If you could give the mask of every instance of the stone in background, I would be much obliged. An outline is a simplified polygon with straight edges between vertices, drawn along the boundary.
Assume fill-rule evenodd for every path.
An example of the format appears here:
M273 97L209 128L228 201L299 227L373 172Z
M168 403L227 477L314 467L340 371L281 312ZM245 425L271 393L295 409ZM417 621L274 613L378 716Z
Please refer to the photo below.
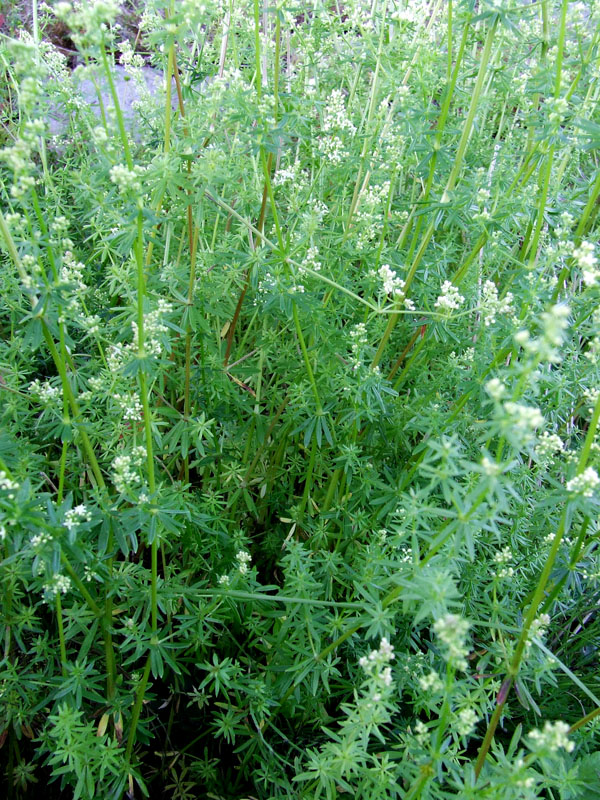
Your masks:
M138 101L149 103L158 109L164 105L164 77L161 71L145 65L140 71L144 83L140 83L135 79L130 77L123 66L117 65L111 69L126 128L136 142L141 140L140 115L134 106ZM99 124L102 119L98 92L92 78L83 76L90 73L76 68L72 74L74 86L79 94L84 108L91 111ZM48 110L48 123L51 134L59 139L69 134L69 116L64 107L52 100ZM102 70L98 68L96 81L105 110L111 109L113 103L106 77ZM172 106L174 110L177 105L177 97L173 83L172 96ZM108 118L114 120L114 114L110 114Z

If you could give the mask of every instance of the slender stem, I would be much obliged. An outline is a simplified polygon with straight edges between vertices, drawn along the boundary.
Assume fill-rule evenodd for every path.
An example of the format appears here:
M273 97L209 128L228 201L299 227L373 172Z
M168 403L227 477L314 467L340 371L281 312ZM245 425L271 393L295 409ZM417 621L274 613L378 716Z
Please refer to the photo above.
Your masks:
M468 114L464 124L454 160L454 166L448 178L442 197L442 202L449 202L451 192L455 185L463 165L463 161L484 84L487 67L498 22L495 17L487 34L480 62L478 74L472 96ZM407 293L423 256L435 230L435 221L432 221L426 231L406 277L404 291ZM384 350L394 328L400 317L399 312L391 315L373 360L372 367L377 366L381 360Z
M494 737L494 733L510 690L517 677L529 637L531 626L537 614L544 597L549 578L553 567L567 526L568 508L568 503L563 510L554 538L523 624L508 671L507 677L500 692L498 704L491 719L479 752L475 767L475 776L479 776ZM578 475L584 471L596 433L600 419L600 396L596 402L579 460L577 470Z
M365 124L365 134L355 186L347 221L345 227L346 235L348 234L352 218L357 205L360 192L359 189L361 181L363 168L372 136L370 129L372 119L375 107L375 102L376 96L383 49L385 28L385 19L387 11L387 0L384 0L381 29L380 33L376 65L372 80L367 116Z
M447 81L450 80L452 69L452 32L453 10L453 4L452 0L448 0L448 12L447 35Z
M258 102L260 102L262 93L262 82L261 59L260 32L260 15L259 0L254 0L253 6L254 14L255 61L255 82Z
M143 220L143 208L142 201L138 200L138 208L136 218L136 236L134 251L137 279L137 354L142 364L146 355L144 325L144 301L146 293L144 259ZM139 384L144 423L144 435L148 484L151 498L156 491L150 402L145 369L143 365L139 372ZM124 153L129 171L133 169L133 162L121 108L106 54L105 46L101 44L102 58L114 106ZM158 626L158 607L157 598L159 533L155 532L151 544L151 579L150 584L151 606L151 625L152 639L156 637ZM139 688L132 717L125 758L129 761L135 740L137 726L150 670L150 657L148 656L142 681ZM110 620L106 618L105 626L110 625ZM111 607L107 599L109 613ZM108 626L104 630L108 634Z
M600 708L597 708L579 720L570 727L569 732L571 734L578 730L582 727L596 718L600 715Z
M138 723L149 678L151 665L150 656L148 655L140 683L137 692L131 719L129 735L127 741L125 756L125 762L129 764L131 761L131 757L136 736L135 736Z
M61 667L61 671L63 678L66 678L67 673L66 669L67 659L66 647L62 614L62 605L60 592L57 592L55 599L56 603L56 615L59 640L59 644Z
M86 602L90 609L96 616L101 617L103 613L86 588L70 563L67 557L64 553L61 553L61 562L66 570L73 583L76 587Z
M65 439L62 443L61 454L59 466L59 482L57 496L57 502L59 505L62 501L64 494L65 475L67 451L68 451L68 443ZM66 418L63 410L63 420ZM68 413L67 418L68 420Z

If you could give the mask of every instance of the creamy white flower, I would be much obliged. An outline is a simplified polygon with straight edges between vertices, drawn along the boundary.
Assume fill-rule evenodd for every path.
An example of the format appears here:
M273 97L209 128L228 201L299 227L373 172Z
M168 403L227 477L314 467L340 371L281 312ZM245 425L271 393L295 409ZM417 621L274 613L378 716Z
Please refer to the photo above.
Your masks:
M459 292L457 288L450 281L446 281L442 284L441 293L438 297L435 303L435 307L446 313L452 310L456 310L463 304L465 299Z
M584 471L567 482L566 487L568 492L575 494L580 494L587 498L591 498L597 488L600 484L600 478L596 470L592 467L587 467Z

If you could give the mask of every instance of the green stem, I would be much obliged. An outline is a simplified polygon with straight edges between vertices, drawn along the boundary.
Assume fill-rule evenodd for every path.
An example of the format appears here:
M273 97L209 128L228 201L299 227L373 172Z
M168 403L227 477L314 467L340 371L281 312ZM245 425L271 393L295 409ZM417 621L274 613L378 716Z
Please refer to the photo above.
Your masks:
M141 362L145 357L144 316L144 301L146 294L144 263L143 220L143 208L141 200L138 200L138 209L136 217L136 238L134 246L137 280L137 352ZM144 422L144 435L149 492L152 498L156 491L150 402L145 370L141 368L139 374L140 399L142 406ZM114 106L123 149L128 169L132 171L134 166L121 108L103 43L101 47L102 59ZM152 639L156 636L158 625L157 584L159 534L155 531L151 544L151 580L150 584L151 606L151 625ZM148 656L144 673L145 678L141 682L132 718L125 759L129 760L136 736L136 731L150 668L150 657ZM108 619L105 624L111 624Z
M259 0L254 0L253 6L254 14L255 66L255 77L257 97L258 102L260 102L262 93L262 76L260 58L261 51L260 42L260 15Z
M508 674L505 680L499 696L498 704L491 719L479 752L475 767L475 774L477 778L480 774L493 739L496 728L509 692L517 677L529 637L529 632L543 600L547 584L558 553L567 524L568 508L568 503L563 511L548 555L540 576L529 608L508 670ZM595 405L579 460L576 474L581 474L585 469L600 420L600 396Z
M56 613L59 641L59 645L61 665L61 673L64 679L67 674L66 670L67 658L66 647L62 614L62 605L60 592L57 592L55 600L56 600Z
M345 228L345 239L349 231L352 218L357 206L360 192L360 186L363 170L372 136L370 129L375 106L375 102L382 56L384 41L384 34L386 29L385 20L387 9L387 0L384 1L381 30L379 40L377 59L371 87L367 116L365 124L365 133L362 150L360 158L360 163L350 208Z
M130 726L130 730L127 742L125 754L125 763L131 764L131 758L136 736L135 736L138 723L149 678L151 665L150 656L148 655L141 680L137 691Z
M76 587L86 602L90 609L97 617L101 617L103 613L100 608L87 590L66 556L62 551L61 553L61 562L66 570L73 583Z
M469 108L457 149L452 170L448 178L442 197L442 202L449 202L449 193L453 190L463 165L463 160L471 133L480 98L484 83L488 63L497 26L498 21L495 17L487 34L481 58L479 69ZM435 221L431 221L426 231L406 277L404 290L407 294L420 262L435 231ZM384 350L393 330L401 315L396 313L391 315L372 363L372 367L377 366L381 360Z

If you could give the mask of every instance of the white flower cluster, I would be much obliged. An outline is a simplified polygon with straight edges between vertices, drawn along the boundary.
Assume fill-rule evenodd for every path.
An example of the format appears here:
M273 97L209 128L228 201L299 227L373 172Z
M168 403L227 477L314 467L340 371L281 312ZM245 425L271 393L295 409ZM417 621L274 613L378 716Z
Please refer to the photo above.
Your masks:
M163 321L163 317L172 311L173 307L171 303L159 296L157 308L144 316L144 351L148 354L159 356L162 351L162 344L160 340L160 336L168 332L169 328ZM133 341L132 348L138 348L139 344L139 338L137 320L132 320Z
M320 271L322 265L318 258L319 254L318 247L312 246L308 248L306 255L304 259L303 266L304 266L316 272Z
M142 404L137 395L131 394L124 394L114 393L113 398L117 403L123 413L123 419L128 420L140 420L142 413Z
M65 514L63 525L70 531L76 529L83 522L90 522L92 518L92 514L91 513L84 504L81 504L69 510Z
M596 470L592 467L587 467L584 471L567 482L566 487L568 492L576 495L579 494L587 498L593 497L595 491L600 484L600 478Z
M71 579L67 576L60 574L55 574L51 582L44 584L43 588L44 590L44 599L47 601L54 598L59 594L66 594L72 586Z
M136 487L141 483L141 479L138 470L142 462L142 458L141 454L137 452L131 455L122 454L114 458L112 464L112 482L119 493L124 493Z
M423 24L423 20L427 18L427 8L422 0L411 0L405 4L396 4L390 16L392 20L409 24Z
M241 575L245 575L248 573L250 564L252 559L250 553L243 550L239 550L236 554L236 559L238 563L238 570Z
M115 22L120 6L119 0L79 0L73 3L63 0L59 0L52 9L57 18L65 22L71 30L71 36L79 47L85 38L93 43L100 43L108 30L108 26Z
M301 172L301 167L300 162L296 160L290 167L278 169L273 178L272 183L273 187L284 185L286 183L296 184L298 182Z
M222 574L218 579L218 584L222 586L229 586L230 584L230 579L229 575L226 574Z
M405 282L397 276L397 274L388 264L384 264L379 267L378 274L381 279L383 292L388 295L401 296L404 290Z
M29 119L22 128L21 136L15 139L11 145L0 150L0 160L4 160L13 173L14 181L11 187L11 196L17 199L22 198L29 190L35 186L36 178L30 172L36 168L33 154L37 147L38 138L44 134L46 126L42 119ZM40 91L40 83L29 76L22 80L19 91L19 104L22 112L28 105L32 106L37 102Z
M101 320L98 314L94 314L87 316L80 316L79 323L84 331L91 335L97 335L100 331L100 326Z
M548 110L548 120L554 127L559 126L563 122L568 110L568 101L564 98L549 98L545 101L545 105Z
M278 286L278 282L275 276L267 269L264 274L264 275L259 281L257 287L257 291L259 298L263 299L276 290ZM258 298L255 298L254 305L258 305Z
M543 613L535 618L532 622L528 632L526 646L527 651L530 648L532 640L536 638L541 639L546 635L548 627L551 621L550 617L547 613Z
M414 728L415 738L420 745L424 746L429 738L429 731L427 726L422 720L418 719L415 724Z
M583 394L585 402L588 404L588 413L592 414L600 396L600 388L595 388L591 388L585 389Z
M498 314L511 314L514 312L513 303L513 294L508 291L504 298L500 299L498 295L498 291L496 286L493 282L488 280L485 283L482 289L482 297L481 301L482 309L482 316L486 328L494 323Z
M560 721L551 722L546 720L543 730L534 729L530 732L529 737L532 749L536 751L546 751L552 753L556 753L559 749L563 749L570 753L575 748L575 743L568 738L570 727L567 723Z
M40 531L39 533L32 536L30 542L33 548L36 549L40 548L52 541L52 538L50 534L44 531Z
M350 331L352 356L351 361L353 371L355 371L362 365L361 353L362 349L368 342L367 329L365 323L357 323Z
M440 309L441 312L446 313L459 308L464 302L465 298L461 295L456 287L449 281L445 281L442 285L440 294L435 302L434 307Z
M535 448L535 454L538 461L545 463L551 461L556 453L562 451L564 447L564 444L561 438L556 434L544 431L541 435Z
M45 404L49 405L54 404L61 398L61 391L59 387L54 386L48 381L41 382L37 379L29 384L28 391L35 397Z
M319 145L325 156L332 164L339 164L347 154L342 137L343 132L353 135L356 130L346 111L343 92L336 89L330 93L327 104L324 109L321 127L322 132L318 139Z
M66 251L63 256L61 268L59 273L61 282L75 285L78 291L85 291L87 286L83 279L83 273L86 267L82 262L78 262L71 251Z
M468 654L468 648L466 644L466 638L470 625L468 621L455 614L449 613L435 621L433 628L435 632L442 642L446 647L446 654L447 660L460 670L466 670L467 666L466 658Z
M32 158L33 142L25 138L17 138L11 146L3 148L0 152L0 157L15 174L15 176L26 174L29 169L33 168L34 164Z
M600 277L600 272L595 268L598 260L594 253L594 244L583 240L578 248L573 251L573 257L579 269L581 269L583 281L587 287L595 284Z
M119 59L122 66L126 67L128 72L136 71L136 72L142 69L144 65L144 61L141 55L135 53L129 40L125 39L118 44L118 47L121 53L120 59Z
M357 250L366 251L373 240L379 237L384 218L384 211L387 206L390 190L390 181L385 181L381 184L371 186L361 192L354 216L354 243Z
M484 474L490 477L496 477L502 474L503 468L502 464L497 463L488 457L489 456L484 455L481 460L481 466Z
M390 687L392 684L392 678L391 667L386 665L395 658L394 652L394 648L386 637L382 637L378 650L372 650L368 656L364 656L359 659L359 664L368 676L373 679L377 685L384 687ZM380 696L376 695L372 698L376 701L380 699Z
M7 499L11 500L15 498L15 493L20 487L18 483L9 478L4 470L0 470L0 490L5 490L8 492Z
M507 578L515 576L513 567L507 565L512 560L513 556L512 552L509 547L505 546L502 550L496 551L494 558L495 563L499 565L500 569L496 573L496 577L501 578Z
M469 736L473 731L476 725L479 720L479 716L473 708L465 708L460 711L457 718L456 729L459 735L464 736Z
M437 672L431 671L425 675L421 676L418 680L419 685L423 692L430 694L435 694L441 691L444 685Z
M541 314L541 319L543 326L543 331L540 337L533 339L528 330L522 330L515 334L514 339L526 352L537 355L541 361L546 361L550 363L559 363L562 359L559 349L563 342L569 325L568 320L570 313L570 308L562 304L558 304L551 307L548 311Z
M544 418L539 409L533 406L529 406L511 401L504 403L504 408L510 418L510 425L516 432L528 437L534 434L536 429L544 424Z
M39 280L42 274L40 266L37 260L30 254L24 254L21 258L22 265L27 274L23 277L22 282L24 289L29 290L33 290L36 284Z
M6 535L7 535L5 527L2 525L0 525L0 542L2 542L6 539Z
M120 164L116 164L110 170L110 180L118 187L120 194L125 194L129 192L136 194L141 194L142 190L141 177L145 171L143 167L135 166L131 171L126 165Z
M506 392L506 388L500 379L496 378L491 378L485 385L485 389L491 398L496 401L500 401Z

